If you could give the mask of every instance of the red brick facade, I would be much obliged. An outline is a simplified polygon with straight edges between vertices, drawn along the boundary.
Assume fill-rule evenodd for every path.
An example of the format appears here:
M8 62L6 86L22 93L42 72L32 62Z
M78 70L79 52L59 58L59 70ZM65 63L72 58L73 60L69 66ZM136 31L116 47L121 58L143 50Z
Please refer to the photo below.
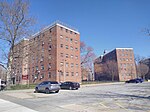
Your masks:
M81 78L80 57L80 36L79 32L60 23L55 23L50 26L44 29L31 37L27 40L26 39L27 43L26 50L21 50L25 52L20 52L18 53L29 54L22 58L22 60L28 59L25 61L28 63L24 63L24 61L22 61L22 65L20 62L20 66L16 66L14 71L16 71L12 73L15 74L17 80L17 76L20 79L15 81L18 83L24 83L22 84L31 83L38 83L45 80L57 81L59 82L70 81L81 82ZM12 64L14 64L19 63L17 62L21 60L16 59L16 62ZM15 46L17 47L20 43ZM25 40L21 41L24 42Z
M133 49L131 48L116 48L116 49L112 51L105 54L103 55L105 56L101 56L95 60L94 66L95 74L95 78L96 80L100 80L107 79L107 75L110 75L105 73L106 71L106 69L104 67L108 62L112 62L112 61L115 63L108 63L113 65L110 65L113 67L115 72L114 76L114 80L119 81L124 81L135 78L136 76L136 68L135 64L134 57ZM105 69L105 71L103 70Z

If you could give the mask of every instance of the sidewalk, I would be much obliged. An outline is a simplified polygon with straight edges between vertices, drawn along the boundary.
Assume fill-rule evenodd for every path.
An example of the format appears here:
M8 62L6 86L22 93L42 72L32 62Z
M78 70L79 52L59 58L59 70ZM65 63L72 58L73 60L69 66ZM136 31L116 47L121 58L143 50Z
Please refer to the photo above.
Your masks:
M125 84L125 82L105 82L107 83L103 82L105 83L101 83L91 84L85 84L80 86L83 87L87 87L98 86L102 85L100 86L109 85L116 85Z
M33 110L23 106L13 103L12 102L1 99L0 100L0 112L38 112L34 110Z

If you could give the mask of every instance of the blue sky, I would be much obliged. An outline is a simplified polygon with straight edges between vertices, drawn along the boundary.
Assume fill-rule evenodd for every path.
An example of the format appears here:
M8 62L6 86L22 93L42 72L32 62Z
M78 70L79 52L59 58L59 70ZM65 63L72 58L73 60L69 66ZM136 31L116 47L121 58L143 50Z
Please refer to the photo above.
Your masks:
M37 22L35 26L34 30L37 31L41 28L46 26L57 20L59 20L74 27L78 29L80 33L81 41L83 41L88 45L94 48L94 51L97 56L101 55L105 49L109 51L117 47L131 47L134 49L134 53L144 57L150 56L150 37L149 37L143 32L141 31L145 28L150 28L150 0L30 0L30 14L36 18L37 18Z

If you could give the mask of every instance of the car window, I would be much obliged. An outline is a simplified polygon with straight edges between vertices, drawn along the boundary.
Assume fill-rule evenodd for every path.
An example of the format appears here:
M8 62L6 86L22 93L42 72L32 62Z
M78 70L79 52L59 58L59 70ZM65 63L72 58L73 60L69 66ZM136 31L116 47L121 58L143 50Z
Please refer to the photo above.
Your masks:
M51 84L58 84L58 82L54 81L52 81Z
M43 85L45 83L43 82L42 82L38 85Z
M68 83L66 82L62 83L66 85Z
M42 85L46 85L50 83L48 82L44 82L45 83Z

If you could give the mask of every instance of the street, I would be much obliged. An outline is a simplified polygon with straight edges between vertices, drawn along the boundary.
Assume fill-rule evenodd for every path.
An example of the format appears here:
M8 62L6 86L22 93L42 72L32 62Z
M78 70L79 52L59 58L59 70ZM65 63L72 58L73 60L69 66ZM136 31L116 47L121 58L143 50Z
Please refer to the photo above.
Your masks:
M59 93L52 93L48 94L40 93L34 93L33 90L26 90L8 91L4 91L0 92L0 99L6 100L15 103L36 111L43 112L150 112L150 82L145 82L143 83L134 84L130 83L131 84L120 83L104 84L81 86L82 87L78 90L62 90L61 89ZM2 112L1 107L2 109L2 105L0 105L0 111Z

